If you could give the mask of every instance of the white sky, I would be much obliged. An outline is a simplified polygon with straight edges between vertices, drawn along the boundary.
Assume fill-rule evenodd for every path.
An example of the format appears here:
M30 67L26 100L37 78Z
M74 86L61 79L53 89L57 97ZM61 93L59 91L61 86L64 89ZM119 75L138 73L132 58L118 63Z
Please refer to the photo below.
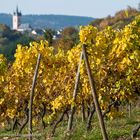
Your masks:
M87 16L97 18L105 17L109 15L113 15L119 10L127 8L127 6L132 6L130 7L138 8L138 4L140 1L140 0L0 0L0 13L11 13L11 15L16 8L16 5L18 5L20 10L22 11L22 14L49 14L66 15L70 15Z

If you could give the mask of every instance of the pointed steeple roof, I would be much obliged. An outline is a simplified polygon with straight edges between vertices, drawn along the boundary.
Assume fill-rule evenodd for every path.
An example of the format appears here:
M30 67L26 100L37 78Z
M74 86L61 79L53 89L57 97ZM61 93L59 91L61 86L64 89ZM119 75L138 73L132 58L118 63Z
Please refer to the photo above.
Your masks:
M18 6L17 4L16 8L16 12L15 10L14 15L19 16L21 16L22 15L20 11L19 13Z
M18 4L16 7L16 13L18 13Z

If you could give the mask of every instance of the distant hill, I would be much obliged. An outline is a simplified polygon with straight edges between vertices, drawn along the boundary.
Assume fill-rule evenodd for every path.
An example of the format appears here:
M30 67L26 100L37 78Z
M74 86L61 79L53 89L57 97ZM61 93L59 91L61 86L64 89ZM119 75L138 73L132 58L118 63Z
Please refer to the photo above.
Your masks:
M128 5L127 9L126 9L116 12L114 16L109 16L105 18L93 20L90 24L96 27L100 30L101 30L107 27L108 26L112 26L112 28L117 29L121 29L125 27L125 25L126 25L133 21L136 16L140 14L140 11L136 9L129 6Z
M8 14L0 13L0 23L2 23L8 25L10 27L12 27L12 15Z
M94 20L95 19L90 17L74 16L58 15L23 15L21 19L21 22L24 23L28 23L34 28L48 28L59 29L64 28L69 26L73 26L86 25L90 23L90 22ZM10 14L0 14L0 23L6 24L7 25L11 27L12 27L12 15Z

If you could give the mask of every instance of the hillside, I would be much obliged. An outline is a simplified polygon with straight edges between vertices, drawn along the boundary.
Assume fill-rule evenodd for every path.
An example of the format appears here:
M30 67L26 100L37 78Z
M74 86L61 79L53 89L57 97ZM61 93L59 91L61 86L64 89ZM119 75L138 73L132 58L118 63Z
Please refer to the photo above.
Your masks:
M94 20L94 18L88 17L74 16L58 15L23 15L21 19L21 22L24 23L28 23L34 28L48 28L59 29L64 28L69 26L73 26L86 25L92 21ZM7 25L11 27L12 27L12 15L10 14L0 14L0 23L6 24Z
M108 26L112 26L115 29L121 29L125 27L125 25L126 25L133 21L136 16L140 14L140 12L136 9L129 6L127 7L129 8L116 12L114 16L110 16L110 15L106 17L101 19L93 20L90 24L96 27L100 30L101 30Z
M140 128L140 71L140 36L139 32L140 26L140 16L137 16L136 19L126 26L121 30L116 30L109 28L99 31L94 27L90 25L84 27L80 29L79 36L80 42L74 46L65 53L61 48L56 52L54 52L53 46L44 40L36 41L32 42L27 45L19 45L14 55L15 59L12 63L8 64L4 56L0 54L0 85L1 89L0 100L0 140L6 140L19 138L21 140L27 138L44 140L48 139L53 140L105 140L140 140L140 134L138 131ZM62 36L66 37L66 41L71 42L72 39L69 40L69 36L75 36L76 30L70 28L62 31ZM8 28L3 25L1 27L3 40L8 34ZM31 88L33 77L36 81L35 86L31 89L34 90L34 98L30 99ZM32 133L37 135L30 135L30 129L28 129L28 122L31 123L32 129ZM29 112L32 111L32 122L29 122ZM73 90L77 91L73 97ZM33 103L32 108L30 108L31 102ZM104 125L104 132L101 130ZM104 133L107 134L104 139ZM67 48L67 44L63 46ZM90 77L92 73L94 77ZM90 78L94 78L94 82ZM35 68L38 73L35 73Z

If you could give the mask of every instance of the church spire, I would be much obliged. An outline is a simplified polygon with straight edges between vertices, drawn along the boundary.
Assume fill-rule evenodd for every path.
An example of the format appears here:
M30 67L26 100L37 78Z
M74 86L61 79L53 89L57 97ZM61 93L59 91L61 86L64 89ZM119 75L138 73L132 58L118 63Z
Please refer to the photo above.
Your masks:
M15 10L14 15L19 16L21 16L22 15L20 11L19 13L18 4L16 7L16 12Z
M22 15L20 11L19 13L18 5L17 4L16 9L13 14L13 28L14 30L18 30L18 28L20 24L20 19Z
M18 4L16 7L16 13L19 13L18 8Z

